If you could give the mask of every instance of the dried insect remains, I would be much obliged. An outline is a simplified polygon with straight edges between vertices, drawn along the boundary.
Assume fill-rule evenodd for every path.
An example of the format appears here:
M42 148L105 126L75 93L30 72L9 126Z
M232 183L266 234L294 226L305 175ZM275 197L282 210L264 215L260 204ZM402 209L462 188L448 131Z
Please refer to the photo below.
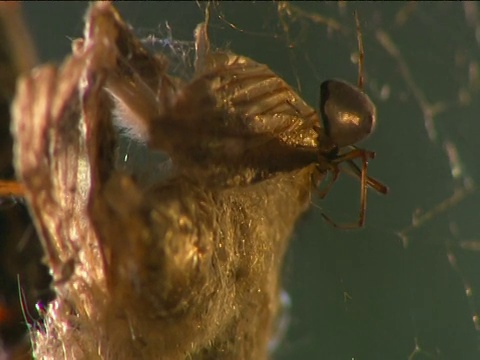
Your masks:
M327 171L333 171L333 182L338 177L340 163L346 162L351 172L362 179L362 209L358 225L363 225L367 185L386 193L386 187L367 176L367 162L374 153L355 148L341 152L372 131L375 120L375 107L363 92L341 81L327 81L322 86L322 125L317 114L281 79L266 66L245 57L211 49L205 24L200 24L195 31L196 56L194 78L187 83L168 75L168 59L161 54L150 54L132 33L110 3L94 3L88 12L84 38L73 43L73 53L59 69L46 64L20 79L13 107L13 131L15 139L15 164L55 281L56 300L50 304L45 316L45 328L32 334L36 357L103 359L157 358L174 359L262 359L268 356L268 345L279 306L280 283L279 274L289 237L298 218L308 207L311 195ZM146 188L115 167L116 139L111 113L118 113L132 132L145 139L150 147L168 152L173 164L168 179ZM363 161L362 170L352 162L356 157Z

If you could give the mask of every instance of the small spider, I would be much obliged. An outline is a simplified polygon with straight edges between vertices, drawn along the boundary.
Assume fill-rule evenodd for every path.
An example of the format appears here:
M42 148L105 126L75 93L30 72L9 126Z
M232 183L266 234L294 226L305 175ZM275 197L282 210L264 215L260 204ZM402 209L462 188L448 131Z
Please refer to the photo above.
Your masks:
M322 199L327 194L333 184L337 180L339 173L339 164L345 162L354 175L361 179L360 209L358 221L352 224L337 225L324 212L322 215L326 221L336 227L345 228L355 228L364 226L366 209L367 191L367 185L384 194L388 193L388 188L376 180L367 176L368 159L374 159L375 153L357 148L353 145L363 140L373 132L376 122L376 110L375 106L363 89L364 77L364 53L362 35L358 15L354 12L355 17L359 55L358 62L359 66L357 87L340 80L325 80L320 87L320 102L319 106L323 127L319 129L319 156L327 159L328 167L333 174L331 181L324 190L319 192ZM362 162L361 170L352 160L359 157ZM344 148L352 149L344 152ZM319 171L324 171L320 166Z

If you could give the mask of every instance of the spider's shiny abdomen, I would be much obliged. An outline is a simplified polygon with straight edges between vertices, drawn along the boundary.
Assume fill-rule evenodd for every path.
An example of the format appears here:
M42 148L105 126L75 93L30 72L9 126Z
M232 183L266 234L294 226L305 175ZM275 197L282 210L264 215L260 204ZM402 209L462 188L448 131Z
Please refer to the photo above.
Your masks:
M376 110L375 106L368 96L360 89L346 82L339 80L328 80L321 83L320 105L319 107L325 131L325 135L339 148L357 143L367 137L375 129L376 115Z

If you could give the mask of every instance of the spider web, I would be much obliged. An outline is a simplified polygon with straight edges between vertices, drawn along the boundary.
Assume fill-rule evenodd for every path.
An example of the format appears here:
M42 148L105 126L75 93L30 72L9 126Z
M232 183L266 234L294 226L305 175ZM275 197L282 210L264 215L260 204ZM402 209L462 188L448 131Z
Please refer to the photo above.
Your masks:
M320 82L327 78L342 78L355 84L357 77L356 57L357 49L353 12L357 10L361 21L365 50L366 90L377 105L378 121L376 132L361 146L377 152L377 158L370 162L369 174L380 179L391 188L386 198L369 191L366 226L357 232L334 229L324 222L315 206L298 225L285 266L284 282L292 302L288 332L277 348L275 359L424 359L471 359L480 357L479 321L480 287L479 193L476 188L480 175L477 159L480 129L478 118L480 28L476 3L393 3L371 4L349 3L333 4L305 3L285 5L274 3L229 3L212 6L210 31L212 43L267 64L299 91L307 102L316 108ZM43 60L60 59L69 51L70 41L65 35L79 36L85 4L47 4L25 3L25 11ZM135 29L160 29L157 38L191 41L194 26L203 20L203 11L194 3L118 3L118 8ZM311 199L339 223L354 221L358 213L359 183L343 175L325 200ZM157 27L168 20L168 27Z

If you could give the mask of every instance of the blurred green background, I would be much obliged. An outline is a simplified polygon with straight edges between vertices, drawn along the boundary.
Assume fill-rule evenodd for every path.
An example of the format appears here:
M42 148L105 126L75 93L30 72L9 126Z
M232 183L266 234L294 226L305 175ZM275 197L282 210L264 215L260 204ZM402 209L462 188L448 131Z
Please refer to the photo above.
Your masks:
M377 153L377 158L370 162L369 174L390 186L388 197L369 192L366 227L352 232L332 228L321 219L319 206L339 223L354 221L358 214L359 182L344 175L324 201L313 199L316 206L298 223L285 264L284 282L292 303L288 332L275 354L275 359L428 359L480 359L480 335L472 319L480 308L480 196L474 185L480 181L480 156L479 79L478 73L480 30L476 3L297 3L281 12L277 3L221 3L212 11L211 40L216 47L225 48L267 64L294 87L300 84L302 97L316 109L320 82L328 78L340 78L356 83L358 69L351 59L357 50L353 11L358 9L365 46L366 90L377 105L378 121L376 132L361 145ZM71 39L81 36L83 15L87 5L81 2L27 2L23 7L42 61L60 61L69 52ZM191 41L193 29L203 18L203 12L195 2L116 3L124 18L143 36L154 34L161 39L168 36L165 25L167 20L174 39ZM429 212L455 193L466 196L402 234L412 223L412 218ZM397 47L400 57L393 58L377 38L381 32L388 34ZM237 30L217 17L220 12ZM473 296L467 296L465 289L472 288ZM473 184L471 190L466 190L465 184ZM454 150L458 160L451 161Z

